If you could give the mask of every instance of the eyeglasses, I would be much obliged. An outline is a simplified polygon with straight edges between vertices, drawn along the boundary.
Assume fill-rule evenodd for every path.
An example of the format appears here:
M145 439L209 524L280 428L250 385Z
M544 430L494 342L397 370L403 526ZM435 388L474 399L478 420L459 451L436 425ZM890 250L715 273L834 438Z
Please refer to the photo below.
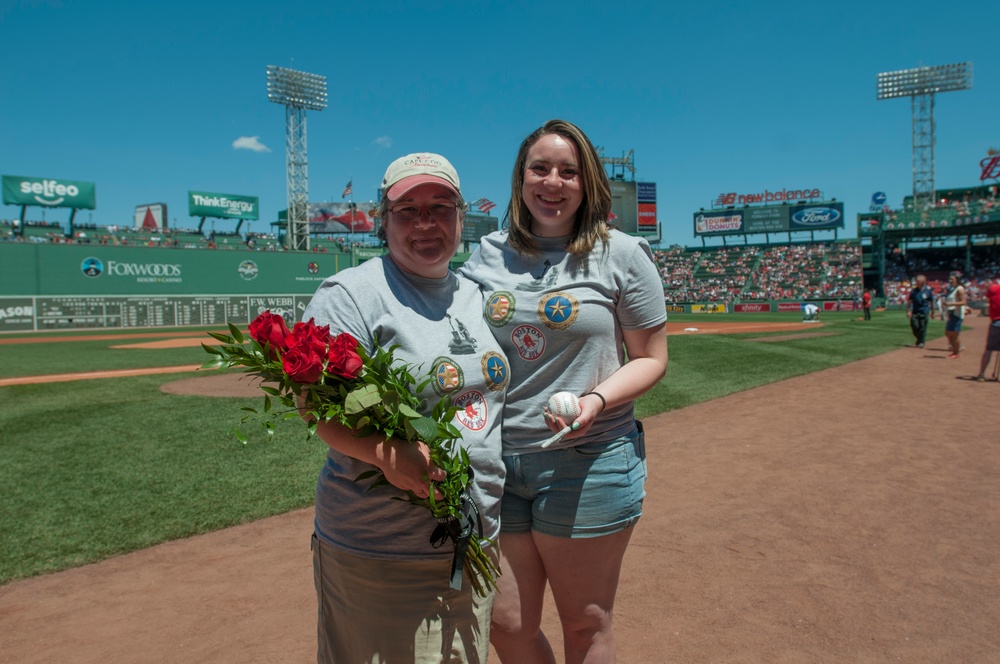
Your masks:
M403 204L395 206L389 208L389 211L394 215L394 219L402 223L411 223L417 221L425 212L432 221L439 222L450 222L455 220L458 215L458 205L454 203L435 203L425 206L419 206L411 204Z

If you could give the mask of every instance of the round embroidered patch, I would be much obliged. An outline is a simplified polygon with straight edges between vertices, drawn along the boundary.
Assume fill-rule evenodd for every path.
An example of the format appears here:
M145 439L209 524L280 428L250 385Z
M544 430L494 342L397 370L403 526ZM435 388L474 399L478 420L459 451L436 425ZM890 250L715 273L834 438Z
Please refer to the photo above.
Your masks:
M531 361L538 359L544 351L545 345L545 337L541 330L531 325L521 325L514 329L511 335L511 339L521 357L526 360Z
M472 390L458 396L454 401L457 410L456 417L465 428L474 431L479 431L486 427L488 420L488 410L486 400L482 393Z
M509 375L509 371L505 357L495 351L490 351L482 356L481 363L483 374L487 387L492 391L500 391L506 386Z
M434 377L433 386L435 392L440 396L451 393L464 387L464 375L460 367L454 362L450 358L442 356L435 359L432 365L432 372Z
M506 291L495 291L486 301L484 308L485 319L491 325L495 327L501 327L507 324L514 315L516 302L514 295L510 292Z
M565 330L575 322L579 314L579 303L571 294L563 292L555 292L542 297L538 304L538 315L542 323L551 329Z

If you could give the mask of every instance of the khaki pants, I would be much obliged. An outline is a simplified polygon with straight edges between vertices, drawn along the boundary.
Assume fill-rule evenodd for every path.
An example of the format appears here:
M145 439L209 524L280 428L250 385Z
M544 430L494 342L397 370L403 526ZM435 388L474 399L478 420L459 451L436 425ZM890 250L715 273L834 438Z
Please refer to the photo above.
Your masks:
M328 664L486 664L493 597L477 598L466 579L460 592L449 588L451 559L407 562L369 559L345 553L322 542L313 535L314 577L318 599L318 663Z

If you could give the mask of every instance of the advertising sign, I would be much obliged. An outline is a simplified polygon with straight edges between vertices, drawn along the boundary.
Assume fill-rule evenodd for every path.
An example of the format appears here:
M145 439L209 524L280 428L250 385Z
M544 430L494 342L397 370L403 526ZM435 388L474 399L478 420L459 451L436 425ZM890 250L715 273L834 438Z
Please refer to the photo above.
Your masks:
M844 227L843 202L832 201L792 205L787 204L738 208L724 210L702 211L694 214L695 235L743 235L824 230Z
M623 232L634 235L655 235L657 231L656 184L647 182L635 182L616 180L610 182L612 197L612 212L610 220L611 224Z
M734 305L734 311L740 313L752 313L771 312L771 303L741 303Z
M96 209L96 197L95 184L91 182L2 175L3 203L9 205L32 206L40 206L56 208Z
M656 184L647 182L637 182L637 204L638 210L637 231L642 234L655 234L657 231L657 209Z
M138 230L153 231L164 231L167 227L167 207L165 203L156 203L154 204L142 205L136 206L134 213L134 228Z
M781 302L777 304L777 310L781 312L802 311L802 303L798 302Z
M716 303L712 304L695 304L691 306L691 313L726 313L726 304L722 303Z
M737 205L742 206L763 203L775 203L810 200L822 198L822 192L817 188L808 188L787 190L783 188L779 191L770 191L765 189L764 192L740 194L736 192L721 193L713 202L713 206L719 207Z
M798 231L826 230L837 228L844 228L843 202L831 202L831 203L811 204L789 206L789 231Z
M188 191L188 198L189 215L193 217L228 218L255 220L259 219L259 197L194 191Z
M694 229L695 235L716 235L739 234L744 233L743 220L743 210L731 210L723 212L700 212L694 214Z
M747 234L771 233L776 232L788 232L789 206L785 205L779 206L767 206L748 208L744 210Z

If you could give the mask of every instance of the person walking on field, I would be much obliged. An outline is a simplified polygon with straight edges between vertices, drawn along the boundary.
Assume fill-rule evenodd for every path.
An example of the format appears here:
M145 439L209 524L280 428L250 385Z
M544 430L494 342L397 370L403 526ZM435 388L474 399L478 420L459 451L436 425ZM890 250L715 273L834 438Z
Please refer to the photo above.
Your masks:
M1000 351L1000 277L994 277L986 292L987 299L989 307L988 312L991 322L984 352L981 359L980 371L976 379L981 382L986 380L985 374L994 351ZM993 374L993 378L997 379L996 369Z
M967 302L964 288L959 281L960 273L952 272L949 277L948 291L945 300L947 314L946 325L946 335L951 351L947 359L958 359L961 349L959 337L965 314Z
M907 314L913 334L916 340L915 346L922 349L925 344L928 323L933 297L933 291L928 287L925 275L921 274L916 276L913 287L908 297L907 304Z
M870 290L864 290L862 297L862 305L864 316L864 321L871 321L871 310L872 296Z

